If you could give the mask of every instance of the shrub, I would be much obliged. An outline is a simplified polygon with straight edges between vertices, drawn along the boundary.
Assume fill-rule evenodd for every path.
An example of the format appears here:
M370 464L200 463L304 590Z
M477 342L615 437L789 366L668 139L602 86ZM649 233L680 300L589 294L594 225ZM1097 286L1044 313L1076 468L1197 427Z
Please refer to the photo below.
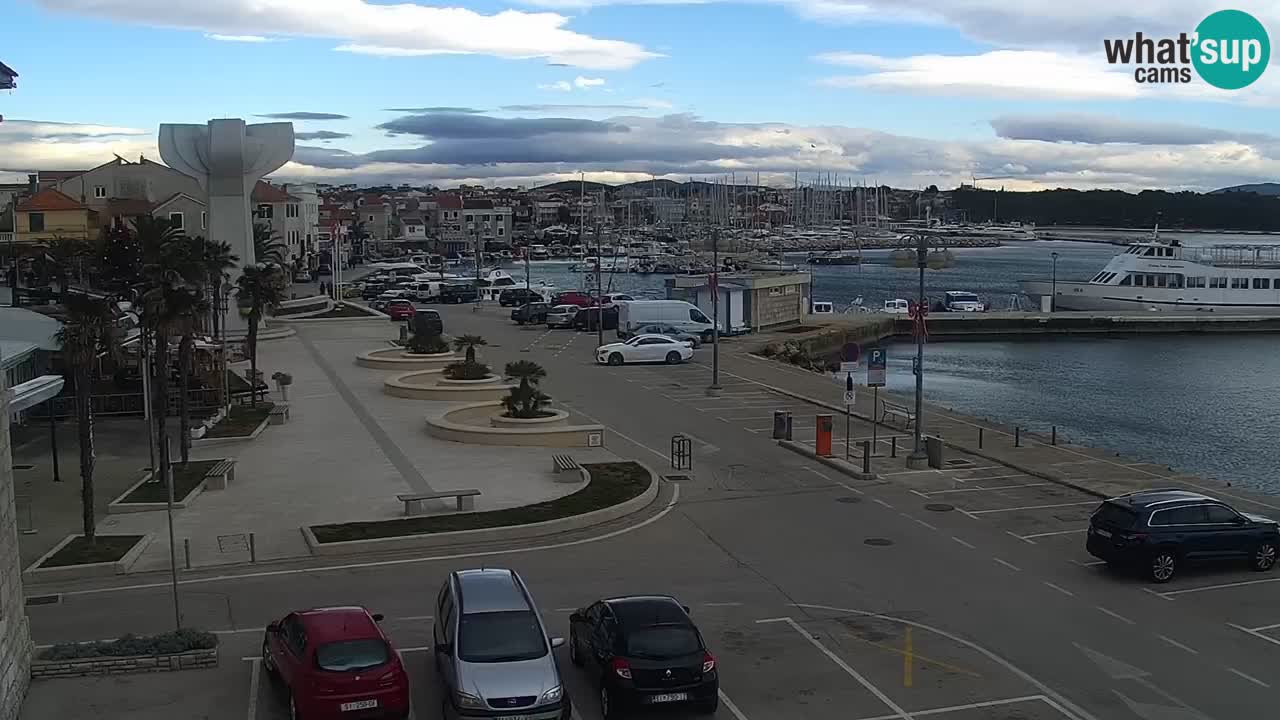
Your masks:
M480 380L490 376L490 371L487 365L477 362L462 361L460 362L455 362L445 366L443 373L445 377L451 380Z
M218 638L212 633L191 629L181 629L153 636L136 636L129 634L115 640L86 643L66 643L55 645L43 651L39 658L46 660L65 660L107 657L139 656L172 654L201 649L217 648Z
M448 352L450 348L449 343L444 340L440 335L430 335L426 336L415 334L409 340L408 346L410 353L429 354L434 354Z

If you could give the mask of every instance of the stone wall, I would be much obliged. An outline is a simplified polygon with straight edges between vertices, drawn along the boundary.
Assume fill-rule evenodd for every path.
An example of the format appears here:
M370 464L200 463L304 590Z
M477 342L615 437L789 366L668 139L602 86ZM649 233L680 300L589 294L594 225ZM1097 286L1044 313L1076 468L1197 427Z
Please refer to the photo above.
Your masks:
M14 501L14 478L10 448L8 401L4 373L0 373L0 720L17 720L27 687L32 650L25 609L18 544L17 519Z
M31 678L75 677L153 672L163 672L214 667L218 666L218 650L214 648L169 655L125 657L105 657L52 661L35 661L31 667Z

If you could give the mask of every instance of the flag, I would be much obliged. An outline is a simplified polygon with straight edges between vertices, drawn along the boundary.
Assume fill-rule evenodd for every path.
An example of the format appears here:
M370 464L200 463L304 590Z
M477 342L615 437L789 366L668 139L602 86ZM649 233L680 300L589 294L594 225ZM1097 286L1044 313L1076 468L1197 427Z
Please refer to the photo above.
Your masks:
M918 303L913 301L909 303L909 316L913 322L913 336L927 341L928 335L926 320L928 313L928 305L923 303Z
M710 287L711 297L713 302L718 302L718 272L713 272L710 277Z

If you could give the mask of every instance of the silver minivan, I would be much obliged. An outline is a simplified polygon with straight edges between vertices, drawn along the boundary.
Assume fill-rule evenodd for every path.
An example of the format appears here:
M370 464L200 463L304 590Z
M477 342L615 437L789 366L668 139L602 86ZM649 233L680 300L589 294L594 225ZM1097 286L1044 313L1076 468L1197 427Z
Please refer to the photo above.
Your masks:
M550 638L531 595L520 576L513 570L492 568L454 571L439 592L435 616L433 644L435 664L444 695L443 708L444 718L490 718L507 714L530 720L570 720L571 702L564 690L553 650L565 644L563 638Z

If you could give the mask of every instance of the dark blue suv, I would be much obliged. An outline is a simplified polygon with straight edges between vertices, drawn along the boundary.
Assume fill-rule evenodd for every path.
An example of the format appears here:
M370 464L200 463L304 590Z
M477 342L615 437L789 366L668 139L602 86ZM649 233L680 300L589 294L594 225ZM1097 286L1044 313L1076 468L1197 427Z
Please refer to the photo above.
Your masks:
M1091 516L1086 545L1088 552L1110 564L1137 567L1154 582L1170 581L1184 562L1248 561L1255 570L1266 571L1274 566L1280 553L1280 524L1266 517L1238 512L1223 502L1201 494L1178 489L1151 489L1112 498L1103 502Z

